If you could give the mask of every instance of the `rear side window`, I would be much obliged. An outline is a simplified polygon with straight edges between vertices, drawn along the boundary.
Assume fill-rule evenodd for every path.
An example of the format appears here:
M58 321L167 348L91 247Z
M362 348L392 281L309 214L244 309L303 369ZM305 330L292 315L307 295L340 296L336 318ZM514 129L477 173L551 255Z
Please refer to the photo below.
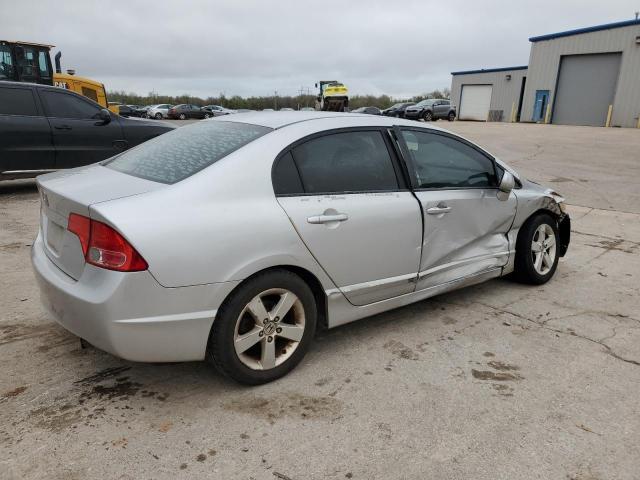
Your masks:
M377 131L356 131L332 134L311 140L292 149L294 160L300 174L305 193L311 194L383 191L393 191L399 188L393 164L381 132Z
M290 195L303 194L304 190L297 168L295 165L292 154L289 151L276 162L272 176L273 180L274 192L278 195Z
M404 130L402 133L413 161L414 175L416 176L418 188L480 188L493 187L497 185L496 176L493 161L479 151L460 141L447 136L425 132L411 131Z
M248 124L229 122L210 121L179 128L148 141L126 152L103 164L109 168L138 177L161 183L172 184L180 181L207 167L238 149L272 130L266 127Z
M94 119L100 110L100 106L92 103L74 95L62 91L58 92L51 90L44 90L39 93L45 104L47 112L47 116L52 117L75 119Z
M19 88L6 88L0 87L0 114L11 115L37 116L38 115L34 97L31 89Z

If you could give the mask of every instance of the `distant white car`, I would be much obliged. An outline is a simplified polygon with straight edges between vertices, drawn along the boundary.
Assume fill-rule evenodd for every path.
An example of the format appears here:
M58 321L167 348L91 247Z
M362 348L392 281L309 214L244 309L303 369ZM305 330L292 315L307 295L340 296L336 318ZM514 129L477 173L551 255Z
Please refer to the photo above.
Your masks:
M213 117L230 114L237 113L236 110L228 109L224 107L217 105L204 105L203 109L207 110L211 113Z
M159 104L157 105L153 105L148 109L147 114L147 118L154 118L159 120L168 118L168 112L172 105L168 104Z

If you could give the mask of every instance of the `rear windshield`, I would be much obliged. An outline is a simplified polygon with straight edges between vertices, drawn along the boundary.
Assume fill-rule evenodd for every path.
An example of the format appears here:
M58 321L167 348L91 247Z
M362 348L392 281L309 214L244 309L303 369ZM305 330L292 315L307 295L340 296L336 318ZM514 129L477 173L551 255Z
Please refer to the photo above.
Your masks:
M210 120L179 128L148 141L131 150L127 151L103 164L109 168L131 175L160 183L171 184L178 182L209 166L229 154L272 130L266 127L248 124Z

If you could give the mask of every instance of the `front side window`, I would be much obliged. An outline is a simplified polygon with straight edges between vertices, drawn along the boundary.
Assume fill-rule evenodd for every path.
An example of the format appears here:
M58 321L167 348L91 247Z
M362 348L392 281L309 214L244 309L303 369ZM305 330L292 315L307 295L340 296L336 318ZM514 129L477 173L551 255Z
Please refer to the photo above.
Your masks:
M75 119L95 119L100 110L100 106L92 103L74 95L62 91L58 92L51 90L44 90L39 93L44 102L47 112L47 116L52 117Z
M479 151L464 143L448 136L405 129L402 133L412 159L413 166L418 188L489 188L497 185L493 161Z
M399 189L398 182L391 158L380 131L354 131L326 135L303 143L292 150L294 160L299 172L304 189L306 194L362 192L381 191L391 191Z
M25 88L14 88L0 87L0 115L15 115L36 116L38 115L34 97L31 89Z
M229 154L272 130L266 127L241 123L210 121L179 128L148 141L108 161L104 165L109 168L138 177L161 183L172 184L180 181L211 165Z

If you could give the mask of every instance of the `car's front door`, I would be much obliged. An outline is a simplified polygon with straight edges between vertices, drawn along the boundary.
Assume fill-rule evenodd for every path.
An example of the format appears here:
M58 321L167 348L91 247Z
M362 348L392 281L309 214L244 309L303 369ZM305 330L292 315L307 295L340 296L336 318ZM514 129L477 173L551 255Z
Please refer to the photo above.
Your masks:
M374 130L355 130L327 133L295 145L278 159L274 167L274 186L278 199L301 238L320 265L350 302L356 305L363 305L411 292L415 289L422 236L422 224L419 204L405 185L397 161L391 152L391 145L384 131Z
M63 90L43 89L39 93L45 107L46 114L51 125L56 153L56 168L69 168L91 164L110 157L128 147L119 122L114 116L108 124L98 119L101 107L88 99Z
M417 290L446 283L506 265L511 251L515 246L509 244L507 236L516 212L517 199L513 191L505 201L498 198L498 185L503 171L488 155L461 139L445 133L412 128L402 130L402 149L406 158L416 193L424 213L424 238Z

